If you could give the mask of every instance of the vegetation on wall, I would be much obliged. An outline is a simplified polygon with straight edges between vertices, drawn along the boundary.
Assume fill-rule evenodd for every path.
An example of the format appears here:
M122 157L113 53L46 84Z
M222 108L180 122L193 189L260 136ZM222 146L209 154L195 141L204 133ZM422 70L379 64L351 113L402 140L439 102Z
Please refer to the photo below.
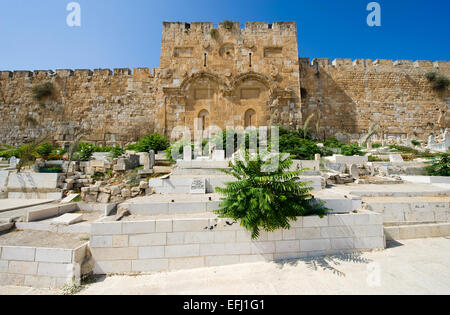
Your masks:
M302 171L286 172L292 166L292 160L288 158L280 161L278 168L272 172L264 172L268 164L265 154L257 155L257 159L250 159L250 155L246 151L244 159L231 164L232 170L225 172L238 180L226 184L226 188L215 188L218 192L224 195L220 209L215 212L222 218L230 218L240 222L242 226L251 232L253 239L258 239L261 229L270 232L280 229L289 229L292 221L296 221L299 216L318 215L322 217L327 214L327 209L313 199L307 184L298 181Z
M450 79L444 76L439 75L437 72L430 72L426 74L427 78L432 85L433 89L437 91L443 91L447 90L450 85Z
M33 98L36 100L41 100L44 98L52 96L54 88L53 85L53 83L49 82L45 82L45 83L38 85L34 86L32 89Z
M210 34L211 38L216 39L217 39L218 35L218 30L214 28L210 30Z
M229 20L225 20L223 23L224 28L228 30L231 30L233 28L234 24L233 22Z
M448 154L442 154L436 159L432 165L426 168L427 172L429 176L450 176L450 155Z

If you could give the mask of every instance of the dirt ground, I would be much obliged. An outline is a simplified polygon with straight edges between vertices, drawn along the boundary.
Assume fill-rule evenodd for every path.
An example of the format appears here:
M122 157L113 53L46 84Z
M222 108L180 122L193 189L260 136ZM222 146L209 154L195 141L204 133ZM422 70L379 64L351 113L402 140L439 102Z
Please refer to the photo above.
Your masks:
M74 249L82 245L88 241L89 235L87 234L67 234L39 231L25 231L15 230L5 234L0 234L0 246L16 246L53 248Z

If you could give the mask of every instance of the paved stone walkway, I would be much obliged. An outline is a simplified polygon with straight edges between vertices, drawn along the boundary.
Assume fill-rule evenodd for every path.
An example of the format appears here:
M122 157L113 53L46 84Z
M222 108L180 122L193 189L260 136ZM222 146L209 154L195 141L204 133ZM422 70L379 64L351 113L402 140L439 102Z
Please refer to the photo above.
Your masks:
M191 294L195 295L216 294L256 294L378 294L450 294L450 239L440 238L436 239L426 239L410 240L394 244L387 250L352 256L334 256L279 264L275 263L260 263L173 272L134 277L118 276L102 278L96 283L85 288L80 294ZM27 288L0 287L0 294L45 294L58 292L43 290L35 290Z

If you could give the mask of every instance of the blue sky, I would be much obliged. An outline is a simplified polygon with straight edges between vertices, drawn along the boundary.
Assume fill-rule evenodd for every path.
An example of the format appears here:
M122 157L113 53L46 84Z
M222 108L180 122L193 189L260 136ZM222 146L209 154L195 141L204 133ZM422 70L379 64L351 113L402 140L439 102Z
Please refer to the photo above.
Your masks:
M82 27L69 28L66 23L66 6L71 0L0 0L0 70L62 69L134 67L159 67L162 21L209 21L217 23L227 19L241 22L252 21L297 21L298 27L300 56L314 58L347 58L437 60L450 60L450 0L387 0L379 1L382 11L382 27L369 28L366 23L367 14L366 7L371 0L233 0L218 1L208 0L77 0L81 7Z

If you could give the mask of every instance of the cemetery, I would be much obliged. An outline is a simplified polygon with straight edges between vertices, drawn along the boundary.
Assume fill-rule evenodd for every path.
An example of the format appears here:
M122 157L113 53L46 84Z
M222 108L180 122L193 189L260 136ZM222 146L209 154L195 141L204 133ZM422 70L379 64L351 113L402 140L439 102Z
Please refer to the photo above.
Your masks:
M430 176L427 172L442 154L428 143L418 147L402 140L383 140L380 146L375 138L367 148L359 147L360 155L341 155L343 149L330 147L327 143L314 142L325 156L314 152L314 160L298 160L294 154L284 155L292 160L286 172L299 172L298 183L307 187L313 198L327 209L327 215L307 215L290 222L289 228L278 228L272 231L260 230L257 237L238 220L221 216L217 213L223 202L223 189L237 180L229 171L243 159L244 151L238 150L230 156L223 150L214 149L215 143L203 152L194 151L190 145L182 147L182 152L175 161L169 157L170 152L150 150L146 152L124 148L115 156L112 152L92 152L86 160L68 159L67 152L61 160L48 161L38 158L19 169L16 156L1 162L0 180L2 195L0 201L0 284L7 284L46 288L60 288L81 283L83 276L89 275L149 273L267 261L298 259L343 253L383 250L390 241L450 236L450 184L447 176ZM60 166L62 171L55 173L38 171L46 164ZM443 141L448 141L448 133L444 133Z

